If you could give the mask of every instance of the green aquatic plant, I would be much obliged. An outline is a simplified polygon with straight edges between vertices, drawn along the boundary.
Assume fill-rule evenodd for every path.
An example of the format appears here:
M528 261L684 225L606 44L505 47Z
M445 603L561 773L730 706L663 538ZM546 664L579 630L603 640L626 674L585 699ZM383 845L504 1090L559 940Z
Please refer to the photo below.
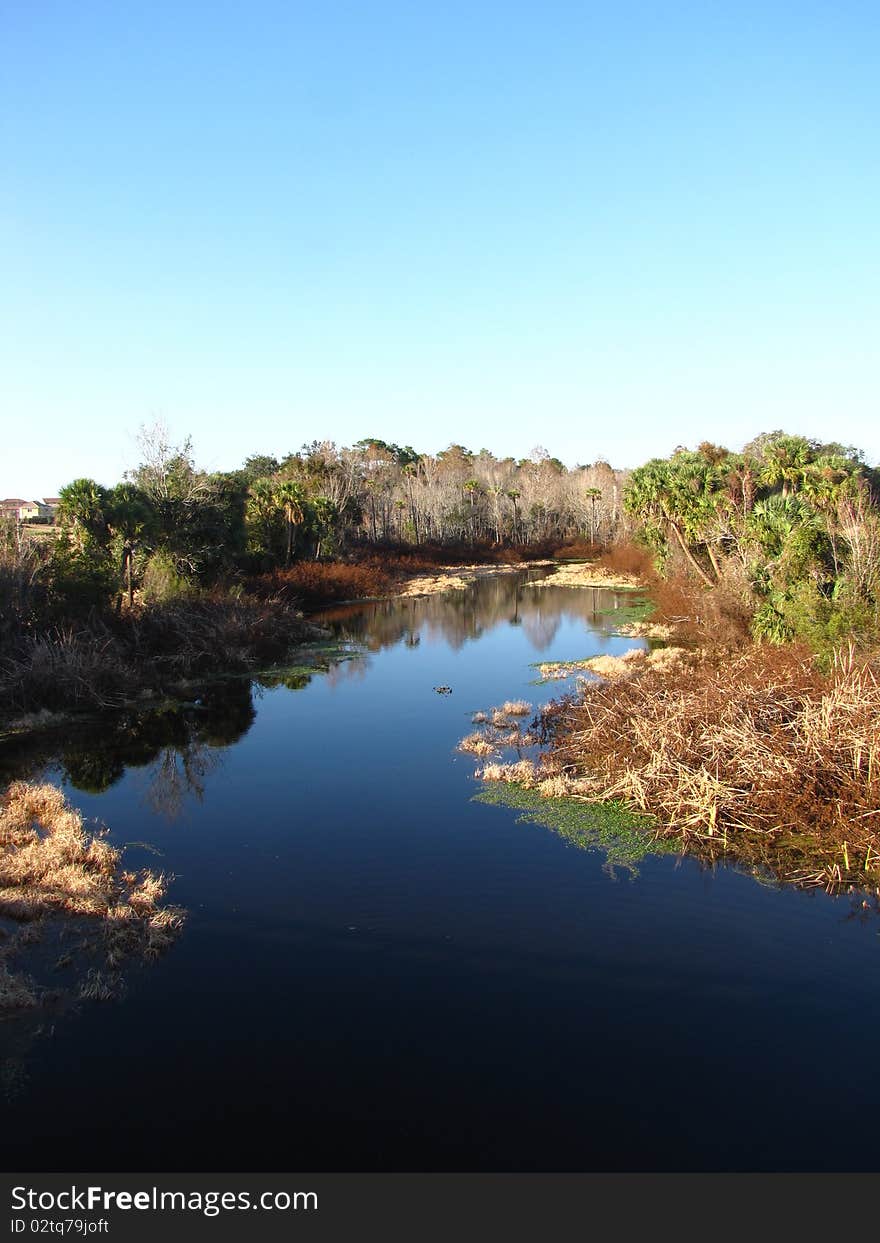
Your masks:
M602 608L597 610L597 616L614 618L615 622L618 626L626 626L648 622L656 611L656 606L652 600L646 596L642 596L631 603L615 608ZM633 589L632 594L635 595L638 589Z
M604 851L607 866L610 870L620 866L634 875L638 875L638 864L649 855L677 853L677 845L668 839L657 838L652 835L654 818L633 813L617 802L591 803L568 797L546 798L520 784L507 782L490 782L475 796L474 801L491 805L509 807L522 813L516 822L538 824L550 829L578 849Z
M280 685L292 690L302 689L310 683L314 675L327 673L336 666L344 663L363 659L363 651L349 643L330 642L310 646L299 651L297 661L284 665L277 664L257 671L252 677L256 685L264 689L272 689Z
M586 657L578 659L563 661L547 661L531 662L530 667L536 669L541 676L529 681L529 685L536 686L546 685L553 682L564 680L588 669L588 661L593 657Z

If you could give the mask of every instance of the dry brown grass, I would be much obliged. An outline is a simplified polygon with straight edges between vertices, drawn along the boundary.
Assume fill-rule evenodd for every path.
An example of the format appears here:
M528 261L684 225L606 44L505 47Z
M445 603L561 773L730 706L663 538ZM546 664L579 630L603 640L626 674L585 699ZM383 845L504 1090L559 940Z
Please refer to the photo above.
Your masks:
M120 853L100 835L86 831L80 814L69 806L58 787L14 782L0 799L0 915L19 924L30 924L32 940L43 922L60 917L82 926L97 922L101 930L103 953L108 967L114 968L135 952L153 958L171 943L183 924L184 914L178 907L160 906L170 878L148 871L122 871ZM8 963L24 941L21 931L0 941L0 1008L33 1003L37 996L25 977L11 974Z
M473 732L460 740L457 750L479 756L487 756L494 753L498 748L491 742L486 734L481 732Z
M841 658L830 676L820 674L805 649L750 647L731 660L703 656L669 664L644 660L634 675L613 683L584 683L577 696L558 701L544 716L552 740L544 771L573 777L586 798L620 801L656 817L664 834L677 834L712 853L735 855L795 882L833 887L876 884L880 877L880 688L876 666Z
M507 701L504 705L474 714L472 720L479 728L462 739L456 747L459 751L481 757L498 757L504 749L520 750L538 745L539 737L537 733L524 727L523 719L533 711L532 705L524 700Z
M650 626L670 628L679 640L731 651L741 649L750 642L751 623L757 603L743 566L731 560L725 563L723 576L711 590L681 571L668 578L655 577L650 580L649 592L653 607Z
M603 587L609 589L632 589L642 584L638 576L618 571L612 571L596 562L558 564L546 578L533 580L528 583L529 588L540 588L564 586L576 588Z
M435 570L429 574L418 575L400 583L394 593L402 597L418 597L434 595L456 590L463 590L480 580L502 574L510 573L512 569L521 569L531 566L549 566L548 561L530 562L523 561L514 566L503 564L482 565L476 564Z
M633 676L646 667L670 672L683 669L687 665L695 663L696 658L679 647L665 647L648 651L641 649L632 649L618 656L603 654L577 663L577 667L582 668L609 681L619 681Z
M541 679L545 681L554 680L564 680L577 671L586 669L588 665L588 660L578 660L565 662L554 661L540 663L537 667Z
M319 635L288 601L240 599L218 592L132 610L117 618L94 617L86 624L53 628L45 633L20 635L17 643L0 648L0 719L54 710L122 707L144 689L157 691L182 679L220 672L239 672L285 659L293 647Z
M476 770L476 776L482 780L491 781L504 781L523 784L532 789L537 783L536 776L537 770L535 764L529 760L521 760L514 762L507 763L497 762L487 764Z
M628 623L615 627L615 633L621 636L628 637L657 639L667 642L673 638L674 628L670 624L650 621L637 621Z

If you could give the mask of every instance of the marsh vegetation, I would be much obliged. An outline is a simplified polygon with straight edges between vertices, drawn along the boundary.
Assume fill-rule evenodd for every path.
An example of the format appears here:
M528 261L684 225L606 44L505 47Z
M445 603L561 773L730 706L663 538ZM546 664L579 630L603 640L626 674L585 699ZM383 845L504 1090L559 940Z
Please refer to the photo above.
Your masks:
M105 833L86 831L82 818L55 785L12 782L0 800L0 1010L35 1007L70 989L82 1000L106 1000L120 992L124 964L134 957L153 959L170 946L184 923L184 911L163 903L170 877L149 869L131 870L124 866L121 852L107 842ZM36 944L50 944L56 955L48 982L39 982L18 964L23 952ZM31 950L26 955L28 963L45 960L45 952L37 958Z

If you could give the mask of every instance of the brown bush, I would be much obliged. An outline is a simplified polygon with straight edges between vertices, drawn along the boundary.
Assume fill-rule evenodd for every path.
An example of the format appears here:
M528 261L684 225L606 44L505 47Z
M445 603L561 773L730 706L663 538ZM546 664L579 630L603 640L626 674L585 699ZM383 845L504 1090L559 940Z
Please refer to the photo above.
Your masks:
M598 546L585 539L578 537L572 537L561 542L551 543L549 555L560 560L594 560L600 556L601 551Z
M460 544L386 545L363 546L351 554L351 560L330 562L300 561L287 568L250 580L247 586L248 594L264 599L275 598L297 602L309 609L323 604L372 598L393 594L408 577L434 573L439 568L476 565L517 565L526 561L553 557L559 545L553 541L541 544L518 547L504 547L487 544L471 545Z
M173 600L130 611L109 622L95 617L85 624L53 629L37 636L23 635L16 647L0 654L0 687L4 716L43 710L121 707L145 688L157 690L176 680L209 673L236 672L283 660L294 645L318 635L289 602L278 600L239 599L220 593Z
M655 575L653 558L649 551L632 543L615 544L599 555L596 560L597 565L615 573L634 575L646 579L652 579Z
M723 576L714 587L708 588L693 578L680 574L667 578L653 577L649 584L649 595L654 606L651 621L671 626L679 639L713 647L737 649L749 641L751 622L756 603L742 567L730 561L724 568Z
M249 590L258 595L299 602L309 608L328 602L335 602L381 596L393 589L395 578L389 570L375 561L352 564L341 562L326 563L304 560L274 574L265 576L249 585Z

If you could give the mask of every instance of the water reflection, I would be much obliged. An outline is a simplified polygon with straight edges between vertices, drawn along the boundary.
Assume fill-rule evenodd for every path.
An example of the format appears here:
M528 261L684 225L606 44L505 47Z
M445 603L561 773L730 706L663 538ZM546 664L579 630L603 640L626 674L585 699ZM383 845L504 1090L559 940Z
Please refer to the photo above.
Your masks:
M16 778L38 779L54 768L72 788L92 795L103 793L119 782L128 769L144 770L143 795L146 804L168 821L177 818L189 800L201 801L208 779L221 761L223 750L241 740L255 720L254 696L269 688L303 689L319 670L332 685L366 677L370 657L337 652L339 658L264 672L252 680L240 678L214 682L190 693L192 697L101 717L64 731L10 740L0 750L0 781ZM400 644L412 648L441 641L458 650L504 625L521 627L535 653L547 651L565 620L578 621L597 635L613 633L615 610L632 603L632 595L599 588L529 587L542 571L493 575L444 594L339 607L321 613L321 621L332 626L340 643L354 643L365 652L376 652Z
M211 684L194 700L169 702L146 710L123 712L77 725L74 730L66 730L62 739L55 730L35 737L10 740L0 755L0 781L15 778L35 780L44 776L50 768L58 769L65 783L88 794L101 794L116 784L130 767L146 771L145 799L152 808L170 820L179 815L187 797L202 798L206 779L219 761L217 752L237 742L249 730L256 716L251 685L245 678Z
M130 769L137 775L132 785L150 812L167 821L175 821L189 805L200 802L227 749L242 740L257 718L255 704L265 690L302 690L320 672L331 688L365 678L371 667L370 654L399 644L411 649L444 643L456 650L506 626L518 627L537 653L550 646L566 618L582 623L584 632L612 632L612 613L624 597L612 592L555 588L529 589L530 573L513 573L482 579L461 590L431 597L387 601L338 609L323 614L322 620L331 624L341 645L355 643L365 654L352 656L351 652L312 653L302 665L261 672L258 677L220 680L199 687L191 686L178 698L106 715L61 730L7 741L0 749L0 782L14 778L59 780L86 795L100 795L116 786ZM74 941L70 924L43 926L39 942L21 944L21 960L29 974L46 982L38 1006L3 1014L0 1062L0 1096L10 1100L27 1092L33 1045L52 1039L87 1002L95 960L89 940ZM152 849L152 842L126 842L126 867L154 863L138 852ZM140 969L133 962L118 972L116 997L122 994L126 976ZM19 934L12 923L0 921L0 944ZM437 765L448 766L446 751L436 752ZM125 834L126 817L113 823L117 833ZM178 841L172 858L182 857Z
M633 593L599 588L529 587L542 571L495 575L469 583L466 587L443 594L338 607L320 613L320 621L332 625L340 637L360 644L374 652L402 643L409 647L441 639L457 650L501 626L521 626L532 647L539 653L550 647L564 620L580 621L597 634L612 634L616 628L614 612L633 603Z

